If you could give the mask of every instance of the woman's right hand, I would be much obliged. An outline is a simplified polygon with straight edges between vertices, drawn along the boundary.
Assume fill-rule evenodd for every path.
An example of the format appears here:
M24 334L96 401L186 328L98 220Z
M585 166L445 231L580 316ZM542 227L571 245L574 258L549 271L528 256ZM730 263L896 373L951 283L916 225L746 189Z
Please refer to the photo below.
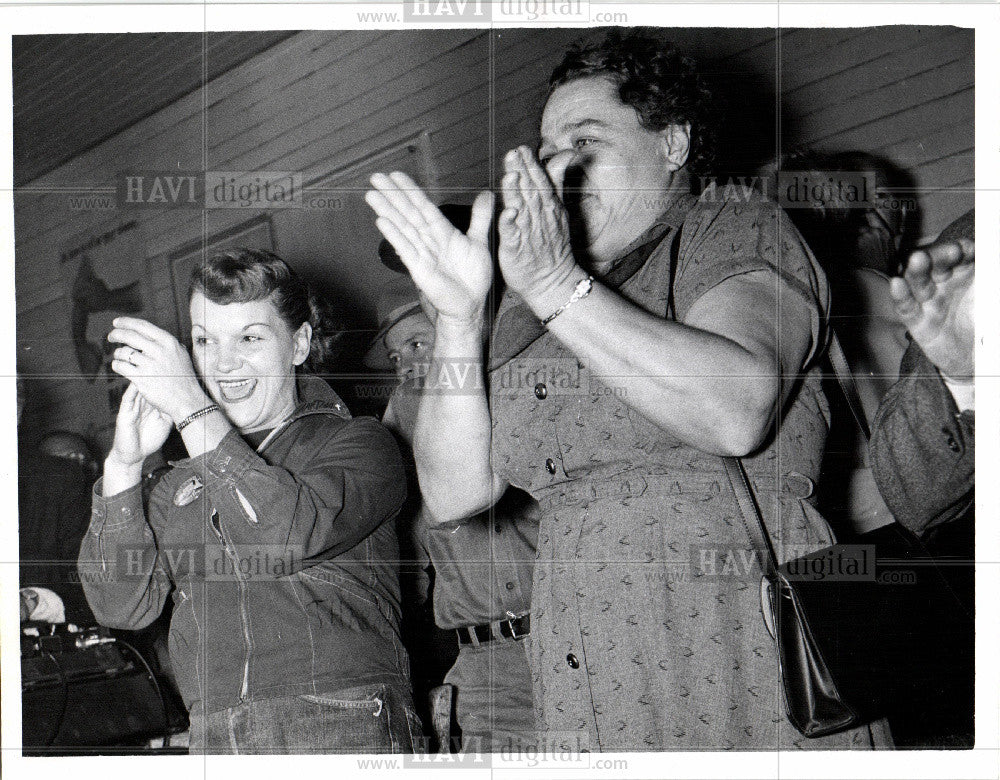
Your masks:
M171 418L152 405L139 392L131 382L123 395L118 413L113 444L106 465L105 471L116 466L126 470L140 469L145 458L159 450L165 442L173 424Z
M465 235L453 226L410 177L400 172L376 174L371 177L372 190L366 193L365 199L378 215L376 222L378 229L393 246L408 269L415 283L441 317L457 323L472 323L482 316L486 297L492 282L493 268L488 239L493 209L493 193L483 192L478 195L473 206L469 230Z

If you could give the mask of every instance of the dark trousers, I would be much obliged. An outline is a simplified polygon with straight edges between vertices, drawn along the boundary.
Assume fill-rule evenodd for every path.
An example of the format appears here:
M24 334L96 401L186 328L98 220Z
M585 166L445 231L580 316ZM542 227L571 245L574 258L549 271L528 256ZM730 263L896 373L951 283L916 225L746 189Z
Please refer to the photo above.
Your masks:
M455 709L458 723L462 731L463 751L498 752L505 746L535 743L537 730L532 698L532 683L525 646L531 637L521 640L495 640L478 646L462 645L456 662L444 680L455 687Z

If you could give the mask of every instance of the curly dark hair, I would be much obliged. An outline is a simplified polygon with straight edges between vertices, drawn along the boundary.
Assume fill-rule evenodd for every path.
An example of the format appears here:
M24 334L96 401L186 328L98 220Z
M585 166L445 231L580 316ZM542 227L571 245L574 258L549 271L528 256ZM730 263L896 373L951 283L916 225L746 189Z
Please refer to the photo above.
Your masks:
M270 299L284 322L295 332L305 321L310 324L312 331L309 354L302 367L307 372L318 373L328 366L339 351L340 334L325 304L310 289L307 283L281 258L275 254L264 250L239 248L217 254L193 268L188 295L199 292L216 304L242 303Z
M672 124L691 123L691 146L686 167L695 174L709 174L714 161L719 112L711 91L699 73L694 60L681 54L673 44L656 36L652 30L636 28L625 32L616 29L610 32L598 43L577 42L568 49L561 62L552 72L549 82L549 94L564 83L591 76L602 76L616 82L620 100L637 111L641 126L648 130L659 131Z

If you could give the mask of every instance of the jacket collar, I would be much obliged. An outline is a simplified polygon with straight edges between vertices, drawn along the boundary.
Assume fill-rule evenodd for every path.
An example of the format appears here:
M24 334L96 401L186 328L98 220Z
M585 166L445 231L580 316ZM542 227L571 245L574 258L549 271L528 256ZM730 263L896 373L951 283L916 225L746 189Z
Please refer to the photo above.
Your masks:
M351 418L351 414L340 397L321 377L307 374L299 374L296 379L300 402L294 411L268 434L266 438L255 448L259 454L293 423L304 417L317 414L329 414L346 420Z
M346 405L336 392L319 376L307 374L300 374L297 378L297 386L300 402L294 411L282 424L295 421L303 416L319 412L330 413L345 419L350 419L351 415Z

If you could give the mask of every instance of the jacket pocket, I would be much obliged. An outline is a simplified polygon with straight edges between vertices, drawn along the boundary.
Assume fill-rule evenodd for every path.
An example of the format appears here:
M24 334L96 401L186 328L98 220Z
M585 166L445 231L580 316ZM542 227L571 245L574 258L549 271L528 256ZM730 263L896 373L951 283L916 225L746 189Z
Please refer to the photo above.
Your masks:
M322 694L303 694L298 697L313 703L335 708L357 710L366 712L376 718L380 716L386 704L386 686L382 684L360 686L353 688Z
M302 694L296 697L310 708L300 727L307 732L297 737L306 744L323 747L324 752L379 753L401 751L400 741L394 732L388 686L384 684L370 684L321 694Z

